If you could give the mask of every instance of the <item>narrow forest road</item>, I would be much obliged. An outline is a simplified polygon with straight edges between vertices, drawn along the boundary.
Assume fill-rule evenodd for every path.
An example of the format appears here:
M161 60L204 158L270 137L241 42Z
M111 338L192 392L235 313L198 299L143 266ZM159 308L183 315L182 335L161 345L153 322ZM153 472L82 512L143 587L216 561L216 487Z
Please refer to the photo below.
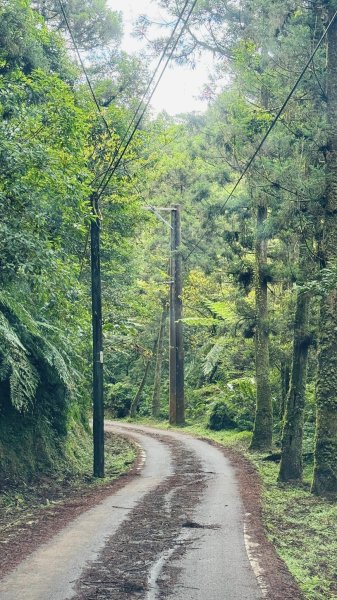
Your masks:
M146 427L107 422L107 430L129 436L143 448L144 460L137 474L124 486L95 507L84 513L23 561L19 566L0 582L0 600L91 600L96 599L123 600L137 598L148 600L257 600L264 598L299 598L293 590L278 596L260 586L248 558L244 535L244 514L233 469L220 449L198 439L172 431L160 431Z

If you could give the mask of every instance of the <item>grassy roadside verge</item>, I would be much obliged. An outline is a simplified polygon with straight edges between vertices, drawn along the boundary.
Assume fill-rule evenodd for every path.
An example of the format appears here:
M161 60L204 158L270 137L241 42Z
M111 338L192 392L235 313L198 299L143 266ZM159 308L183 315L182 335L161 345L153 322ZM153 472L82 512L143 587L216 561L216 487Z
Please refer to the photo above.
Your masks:
M226 431L214 432L199 424L183 427L184 432L213 440L225 446L242 452L254 465L260 476L263 486L263 517L267 535L295 578L306 599L311 600L328 600L337 598L337 569L336 565L337 547L337 503L314 496L310 493L311 465L307 466L303 485L286 485L277 483L278 465L272 462L262 460L264 455L248 452L251 434L247 432ZM165 429L171 429L167 424L149 419L136 422Z

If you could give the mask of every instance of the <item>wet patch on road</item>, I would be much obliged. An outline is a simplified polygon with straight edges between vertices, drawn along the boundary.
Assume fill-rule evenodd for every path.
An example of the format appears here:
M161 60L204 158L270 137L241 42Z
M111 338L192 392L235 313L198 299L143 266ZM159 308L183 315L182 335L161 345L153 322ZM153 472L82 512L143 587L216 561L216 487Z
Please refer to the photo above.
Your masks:
M186 521L186 522L182 524L183 529L184 528L197 529L218 529L221 527L218 525L210 525L197 523L193 521Z

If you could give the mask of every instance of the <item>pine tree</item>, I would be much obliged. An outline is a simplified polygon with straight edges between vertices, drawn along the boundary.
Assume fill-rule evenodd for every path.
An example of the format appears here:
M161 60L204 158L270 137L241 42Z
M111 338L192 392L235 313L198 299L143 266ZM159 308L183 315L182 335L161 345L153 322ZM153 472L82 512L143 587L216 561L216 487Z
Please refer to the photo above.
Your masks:
M323 295L320 307L317 392L317 413L314 473L312 491L320 495L337 492L337 343L337 288L326 290ZM324 210L323 236L321 250L324 267L328 269L335 265L337 258L337 133L336 129L337 115L337 19L335 19L328 33L327 74L327 107L329 131L328 136L328 146L326 158L326 194ZM335 3L331 2L329 7L328 14L331 20L336 9Z

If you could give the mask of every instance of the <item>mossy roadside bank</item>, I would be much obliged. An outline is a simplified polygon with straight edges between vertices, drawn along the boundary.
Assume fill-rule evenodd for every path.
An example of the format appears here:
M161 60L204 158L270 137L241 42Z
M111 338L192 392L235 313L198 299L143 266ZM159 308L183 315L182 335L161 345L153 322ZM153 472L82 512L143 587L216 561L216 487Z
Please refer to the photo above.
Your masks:
M278 466L274 461L265 461L266 454L251 452L248 449L251 437L251 432L240 432L236 430L211 431L202 424L189 424L177 430L213 441L244 457L254 469L261 486L261 514L266 534L299 586L305 600L328 600L337 598L336 564L335 559L337 552L337 503L331 500L317 497L309 491L313 465L307 463L303 485L288 485L277 482ZM137 423L163 429L172 429L166 422L149 419L138 419Z
M102 479L94 479L92 473L92 445L90 437L86 436L82 446L82 456L78 458L77 470L59 471L51 475L43 474L35 477L29 482L16 483L12 485L7 481L0 495L0 577L3 576L40 545L48 540L74 518L94 506L117 489L125 484L128 477L132 477L136 470L139 452L135 444L126 437L105 433L106 457L106 477Z

